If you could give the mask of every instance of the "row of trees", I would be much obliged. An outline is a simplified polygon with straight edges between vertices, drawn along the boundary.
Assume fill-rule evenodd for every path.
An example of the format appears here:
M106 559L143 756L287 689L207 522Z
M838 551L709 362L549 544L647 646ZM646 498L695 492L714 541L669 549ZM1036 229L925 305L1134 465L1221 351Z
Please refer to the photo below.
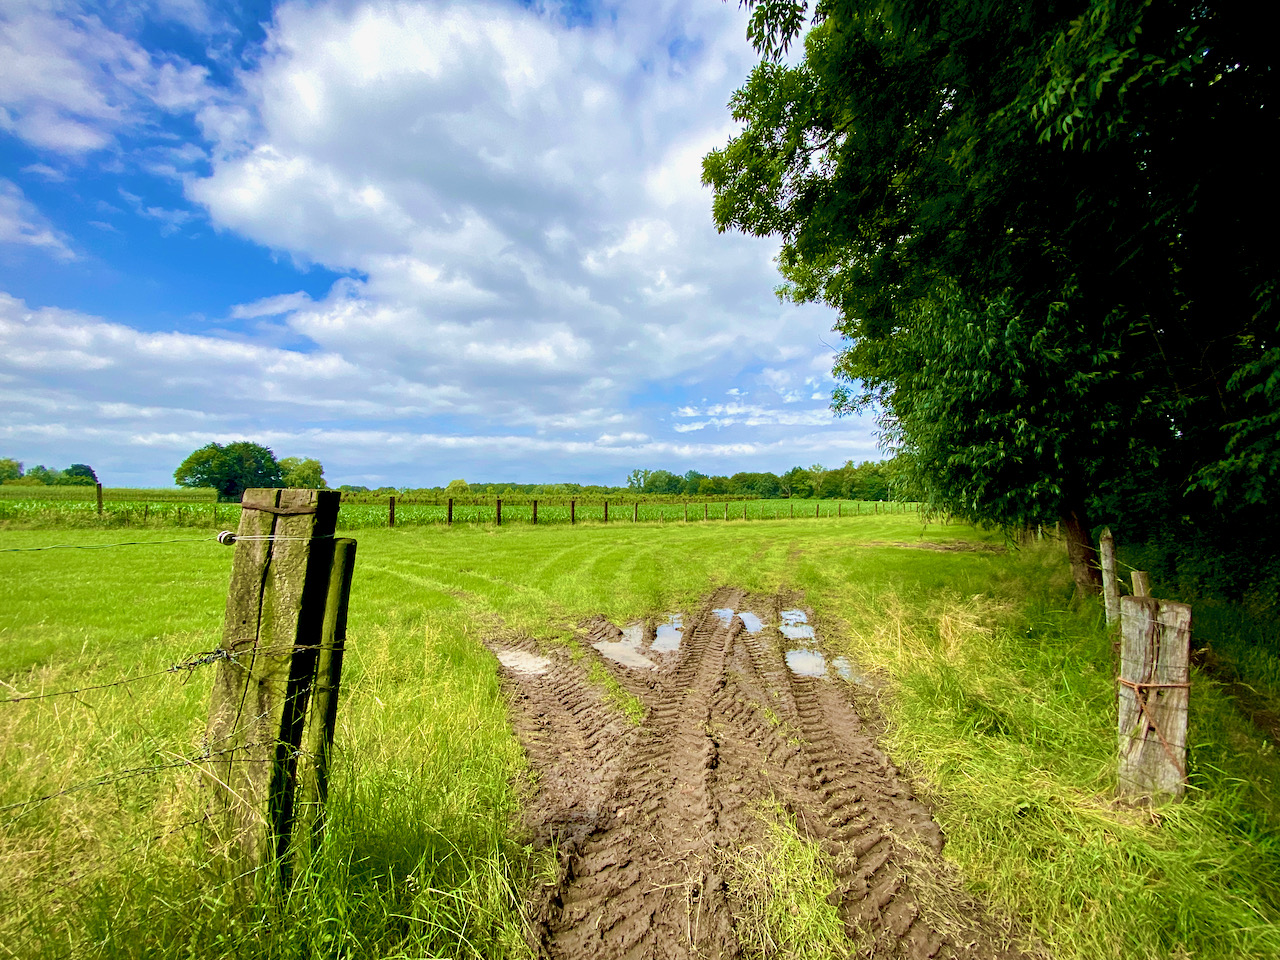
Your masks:
M890 482L894 464L868 461L855 465L851 459L841 467L829 469L819 464L806 468L798 466L780 475L767 472L742 472L729 476L709 476L692 469L681 475L665 470L636 469L628 475L628 490L651 494L664 494L690 496L745 496L766 499L789 498L815 499L886 500L891 496Z
M0 483L11 485L95 485L98 481L96 473L88 464L73 464L64 469L49 468L39 464L26 471L22 462L12 458L0 458Z
M216 488L221 500L238 502L245 489L260 487L289 487L327 489L322 466L318 459L289 457L278 460L271 449L245 440L222 445L211 443L192 452L175 471L174 479L181 487Z
M835 307L844 348L835 365L837 410L875 409L913 498L967 519L1012 526L1063 520L1078 587L1091 592L1098 583L1089 537L1091 526L1107 522L1128 542L1163 543L1173 564L1212 568L1221 587L1258 582L1259 566L1280 572L1280 328L1277 324L1277 207L1272 152L1280 127L1280 93L1270 41L1249 5L1217 0L1033 0L1020 4L966 0L816 0L811 13L801 0L742 0L752 11L748 36L763 59L729 104L743 131L703 160L717 227L780 238L785 296ZM804 56L784 56L799 41Z

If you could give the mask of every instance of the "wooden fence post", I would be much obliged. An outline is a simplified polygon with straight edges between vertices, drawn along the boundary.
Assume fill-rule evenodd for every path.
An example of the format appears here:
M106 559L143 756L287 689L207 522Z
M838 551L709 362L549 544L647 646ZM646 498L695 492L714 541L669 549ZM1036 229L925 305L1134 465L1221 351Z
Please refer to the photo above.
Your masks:
M837 503L837 518L842 518L842 502L838 500Z
M638 501L634 503L633 516L633 522L638 522L638 513L639 503Z
M395 524L395 503L396 499L394 495L389 495L389 528L394 528Z
M1119 585L1116 573L1116 563L1114 537L1109 527L1105 527L1100 534L1099 547L1102 569L1105 617L1108 626L1118 622L1120 614L1120 602Z
M688 502L686 501L684 505L684 520L687 524L688 520Z
M103 512L103 489L101 483L96 483L96 511L98 516L102 516Z
M709 520L709 504L706 502L704 502L704 521Z
M815 519L819 518L820 514L820 500L815 503Z
M570 519L571 525L576 524L576 501L571 498L570 505Z
M1132 575L1133 595L1139 597L1150 597L1150 584L1148 575L1146 571L1133 570Z
M724 520L727 521L728 519L729 505L727 501L724 505Z
M447 507L447 525L451 526L453 519L453 510L454 498L448 498Z
M355 539L341 538L334 541L334 554L325 608L324 624L304 742L305 751L300 759L298 817L307 828L294 830L300 839L309 834L314 848L323 833L342 664L345 642L350 590L354 569L357 545Z
M1118 791L1122 795L1152 796L1159 794L1182 795L1186 779L1186 737L1189 694L1189 660L1192 612L1188 605L1146 597L1123 597L1120 604L1122 640L1118 723L1119 745Z
M608 522L608 502L604 500L603 511L603 522L606 523Z
M500 527L502 520L502 503L501 498L496 498L496 525Z
M538 502L536 499L532 501L532 522L535 526L537 522L537 506Z
M291 870L288 858L294 822L298 760L302 752L307 710L322 643L340 492L297 489L249 489L243 497L220 649L222 656L212 691L206 737L208 759L203 767L211 791L207 821L211 839L236 874L249 874L277 860L280 880L287 884Z

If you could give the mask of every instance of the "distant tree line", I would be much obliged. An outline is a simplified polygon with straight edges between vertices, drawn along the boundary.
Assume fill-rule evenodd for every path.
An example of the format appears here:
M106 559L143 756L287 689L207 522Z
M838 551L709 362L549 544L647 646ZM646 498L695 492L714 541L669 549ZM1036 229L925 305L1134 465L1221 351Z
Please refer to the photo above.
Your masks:
M50 468L43 465L37 465L26 471L22 462L12 458L0 458L0 483L8 485L22 485L29 486L52 485L60 486L73 485L95 485L98 481L96 473L91 466L84 464L73 464L64 469Z
M780 475L767 472L740 472L731 476L708 475L692 469L680 475L666 470L637 469L630 472L625 486L589 485L570 483L536 484L468 482L457 478L444 487L407 488L342 485L337 488L345 493L378 495L407 494L452 497L501 496L582 498L586 499L633 494L661 496L750 498L767 499L820 499L891 500L892 462L865 462L856 465L850 460L841 467L829 469L817 464L807 468L798 466Z
M891 498L892 462L863 462L856 465L850 460L840 467L827 468L818 463L807 467L796 466L780 475L767 472L740 472L731 476L707 475L693 469L681 475L662 469L656 470L636 469L628 477L628 489L644 493L695 496L757 497L763 499L821 499L886 500Z

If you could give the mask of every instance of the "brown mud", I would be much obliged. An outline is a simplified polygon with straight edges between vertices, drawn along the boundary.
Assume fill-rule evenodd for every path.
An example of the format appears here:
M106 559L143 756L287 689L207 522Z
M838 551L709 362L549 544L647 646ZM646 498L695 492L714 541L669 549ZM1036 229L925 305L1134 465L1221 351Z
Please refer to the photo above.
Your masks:
M601 617L582 625L582 656L564 648L536 651L533 644L493 644L511 703L511 716L537 778L524 822L535 843L556 845L559 875L542 890L534 907L537 947L542 955L559 960L633 958L741 957L735 923L741 911L730 854L760 844L767 830L761 810L780 805L802 833L820 845L837 880L831 894L849 938L843 953L878 958L1020 957L987 913L966 894L940 855L943 838L929 811L877 745L876 730L854 700L855 685L836 679L797 675L787 668L779 598L758 598L727 588L717 591L694 616L685 616L679 646L671 652L655 650L652 622L639 634L639 648L653 668L630 667L598 655L591 645L637 641ZM600 664L648 709L642 724L632 724L589 677L593 664ZM548 658L546 672L523 668L516 651ZM717 614L728 607L764 628L751 633L741 616Z

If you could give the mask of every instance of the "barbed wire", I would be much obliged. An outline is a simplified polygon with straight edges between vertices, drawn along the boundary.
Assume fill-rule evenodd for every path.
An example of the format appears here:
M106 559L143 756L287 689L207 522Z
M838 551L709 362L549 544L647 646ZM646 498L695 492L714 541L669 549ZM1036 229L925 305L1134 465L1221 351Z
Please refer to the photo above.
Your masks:
M0 806L0 813L21 809L19 814L3 822L0 826L9 826L25 815L29 809L66 795L184 766L192 766L222 756L259 747L279 746L283 741L269 740L236 745L220 750L207 750L193 756L182 756L170 761L101 775L48 794ZM244 757L234 762L249 763L276 763L279 757L272 756L260 758ZM296 759L313 755L311 751L299 747L290 749L287 759Z
M62 549L103 549L128 546L169 544L178 543L211 542L217 541L217 536L206 536L195 538L181 538L161 540L132 541L104 544L56 544L32 547L0 548L0 553L19 552L35 552Z
M62 549L79 549L92 550L131 546L140 546L185 543L215 542L224 545L230 545L242 541L307 541L333 539L333 534L302 537L267 535L240 535L228 529L211 536L139 541L127 541L104 544L54 544L31 547L0 548L0 553L19 552L38 552Z
M0 703L10 703L41 700L74 695L126 685L168 674L193 670L200 666L224 660L231 660L235 657L230 651L221 648L196 655L158 671L105 683L47 693L0 698Z

